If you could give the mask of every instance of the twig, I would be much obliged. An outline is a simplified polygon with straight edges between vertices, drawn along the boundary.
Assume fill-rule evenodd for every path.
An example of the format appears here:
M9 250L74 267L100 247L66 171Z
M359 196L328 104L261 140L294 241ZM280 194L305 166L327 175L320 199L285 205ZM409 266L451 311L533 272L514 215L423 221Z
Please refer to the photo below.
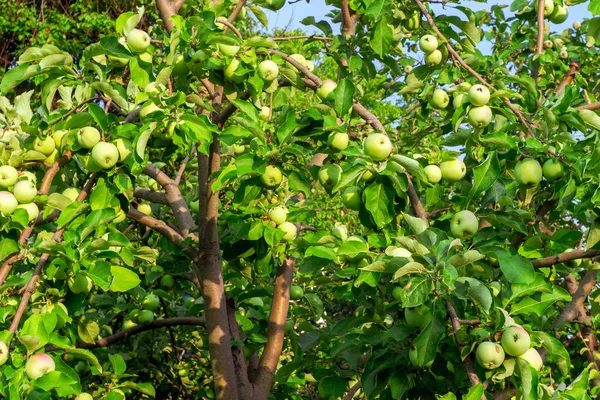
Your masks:
M230 22L226 19L222 17L219 17L215 20L219 23L221 23L232 30L237 37L243 40L243 38L241 34L237 28ZM226 29L224 29L225 34L226 33Z
M304 39L313 40L331 41L334 39L333 38L311 35L299 35L299 36L277 37L271 38L272 40L277 41L281 41L300 40Z

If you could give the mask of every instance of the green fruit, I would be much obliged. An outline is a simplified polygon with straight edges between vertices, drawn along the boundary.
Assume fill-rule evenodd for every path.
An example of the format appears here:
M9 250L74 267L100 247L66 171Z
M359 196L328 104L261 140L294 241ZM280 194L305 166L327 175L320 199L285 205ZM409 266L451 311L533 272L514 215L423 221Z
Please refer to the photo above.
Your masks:
M152 210L150 205L145 203L144 203L137 205L137 210L142 213L148 215L152 215Z
M297 236L297 229L296 225L290 222L283 222L282 224L278 226L278 230L279 229L286 233L285 234L282 239L284 241L290 242L295 240Z
M538 351L534 348L529 348L523 354L519 356L519 358L527 361L536 371L540 371L543 366L543 361Z
M544 16L547 17L551 16L554 11L555 7L553 0L546 0L544 3ZM534 7L537 14L538 8L539 10L539 5L538 1L534 1Z
M39 215L39 210L38 206L34 203L28 203L24 204L17 205L17 209L25 209L28 215L28 220L29 222L33 221L37 219Z
M18 179L18 171L13 167L8 165L0 166L0 187L7 188L13 186L17 183Z
M80 193L80 191L76 188L71 188L73 187L65 189L62 193L62 195L66 197L72 202L76 201Z
M232 57L236 55L240 49L240 46L233 45L229 45L219 44L217 46L220 53L224 56L228 57Z
M94 400L92 396L89 394L84 392L80 394L74 399L77 400Z
M93 281L87 276L81 273L77 273L74 277L69 278L68 282L68 286L71 291L76 294L88 294L91 290L93 286Z
M554 181L562 177L564 173L563 165L560 161L553 159L548 159L544 164L542 168L543 176L549 181Z
M27 375L30 380L34 380L39 378L47 373L55 370L55 363L53 359L48 355L43 353L39 353L34 355L30 357L25 366L25 371Z
M100 142L92 149L91 153L91 157L95 164L99 166L104 169L110 169L116 165L120 158L120 154L118 148L114 144L105 142Z
M568 17L568 8L566 5L562 6L559 4L555 4L554 10L553 11L549 18L550 21L556 24L560 24L566 21Z
M424 52L428 54L431 53L436 50L438 46L438 42L437 38L432 35L425 35L420 38L419 45L420 49Z
M449 97L446 91L445 91L441 89L436 89L434 92L430 101L430 104L433 108L438 109L446 109L449 103Z
M7 362L9 354L9 350L8 347L4 341L0 341L0 366L4 365Z
M541 166L537 160L528 158L519 162L515 167L514 171L517 182L522 185L529 187L535 187L540 183L542 179L543 171Z
M486 86L479 84L471 86L468 92L468 99L472 105L478 107L486 105L490 99L490 94L489 90Z
M266 0L264 4L264 7L272 11L277 11L281 9L285 4L287 0Z
M369 157L375 161L382 161L386 159L391 153L393 149L393 146L390 140L386 135L377 133L369 135L364 141L363 146L365 152Z
M258 73L261 79L267 81L271 81L277 78L279 73L279 68L277 64L271 60L263 60L258 66Z
M31 181L27 180L23 180L17 182L14 186L13 191L12 191L15 198L20 204L30 203L34 200L37 195L37 189L35 185Z
M131 143L128 139L119 138L114 141L114 143L116 146L119 153L119 160L120 162L124 162L132 153L133 155L133 148Z
M393 299L397 301L401 301L402 299L402 295L403 291L402 287L398 286L395 286L392 291L392 295Z
M147 309L148 310L141 310L139 314L137 319L140 324L147 324L151 323L154 319L154 315L152 311Z
M160 301L158 297L154 294L151 293L147 295L146 296L142 302L142 306L146 309L151 311L155 311L159 306L160 305Z
M415 327L422 329L430 322L432 318L432 314L429 308L424 305L413 308L404 308L404 315L408 326Z
M304 295L304 293L303 289L299 286L292 286L290 289L290 299L293 300L297 300L301 299Z
M342 169L339 165L335 164L327 164L320 168L318 175L318 179L322 186L328 190L334 187L337 183L341 177L342 173Z
M337 132L339 133L331 133L328 138L328 146L334 151L343 151L348 147L349 143L349 135L346 133Z
M483 128L489 125L493 117L493 114L489 106L486 105L478 107L471 107L468 114L468 122L475 128Z
M280 225L286 222L287 216L287 210L283 207L276 207L269 210L269 216L270 220L274 222L276 225Z
M519 326L514 326L509 328L508 328L503 332L501 341L504 351L508 354L515 357L521 356L523 354L530 348L530 337L527 331Z
M504 361L505 357L505 353L503 349L499 344L491 342L483 342L477 347L476 354L476 358L478 363L484 368L490 370L495 369L502 365Z
M316 92L319 97L323 100L332 100L333 98L333 92L337 87L337 83L331 80L328 79L323 81L321 86L318 88Z
M151 42L149 35L145 32L139 29L133 29L127 36L127 45L132 52L138 53L142 53L146 51L149 46Z
M453 236L460 239L472 237L476 233L478 229L479 223L477 217L471 211L467 210L463 210L455 214L452 219L450 225Z
M280 169L274 166L268 165L265 171L261 176L261 180L264 186L271 188L278 186L282 182L283 175Z
M419 28L420 25L421 15L419 11L414 11L408 18L403 21L403 25L405 29L409 31L413 31Z
M429 165L424 168L424 170L425 174L429 183L435 184L439 182L442 178L442 173L440 168L436 165Z
M91 149L97 144L98 144L101 138L100 132L96 128L92 127L84 127L78 131L77 140L78 144L82 147L87 149Z
M173 276L166 274L167 275L163 275L160 280L160 285L166 288L170 288L174 286L175 282Z
M440 64L443 58L443 55L441 51L436 49L432 52L428 54L426 54L425 59L424 58L426 64L431 67Z
M54 140L50 135L43 140L39 138L35 138L37 139L34 141L34 150L39 152L47 156L51 155L55 150L56 146Z
M444 161L440 164L440 168L442 173L442 178L447 181L456 182L462 180L466 174L466 167L463 161L457 158L449 161Z
M419 367L428 368L433 364L433 360L424 365L421 365L418 360L418 353L415 346L411 346L409 350L409 359L411 363L415 366Z
M352 210L357 211L359 210L362 203L362 199L361 198L362 192L360 188L356 186L353 186L346 188L342 194L342 201L345 206Z

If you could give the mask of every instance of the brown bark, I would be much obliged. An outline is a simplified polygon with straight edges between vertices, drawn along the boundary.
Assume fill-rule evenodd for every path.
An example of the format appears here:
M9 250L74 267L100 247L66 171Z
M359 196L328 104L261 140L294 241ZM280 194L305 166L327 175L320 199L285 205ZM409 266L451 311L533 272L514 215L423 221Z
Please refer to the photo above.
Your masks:
M534 267L538 268L551 266L557 264L566 262L578 259L589 258L593 258L600 255L600 250L592 249L590 250L575 250L570 252L562 253L538 259L532 260L531 262Z
M176 15L184 4L185 0L173 0L175 1L167 0L156 0L156 6L160 16L169 34L174 27L174 23L169 19L174 15Z

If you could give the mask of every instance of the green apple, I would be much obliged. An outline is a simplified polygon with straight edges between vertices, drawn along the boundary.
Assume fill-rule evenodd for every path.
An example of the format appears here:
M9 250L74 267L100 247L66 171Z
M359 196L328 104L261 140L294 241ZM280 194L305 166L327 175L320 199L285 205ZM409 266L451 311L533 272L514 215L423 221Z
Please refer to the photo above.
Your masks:
M443 55L441 51L436 49L430 53L426 54L425 59L424 59L426 64L431 67L440 64L443 58Z
M76 294L88 294L91 290L93 286L93 281L87 276L81 273L77 273L74 277L70 277L68 280L68 286L71 291Z
M72 202L76 201L78 197L80 192L77 188L71 188L73 187L65 189L62 193L62 195L68 198Z
M133 152L133 148L131 143L128 139L119 138L114 141L114 143L117 148L119 155L119 160L120 162L124 162Z
M483 342L477 347L476 354L476 358L478 363L485 369L491 370L500 367L504 361L505 357L505 353L503 348L499 344L491 342Z
M430 104L433 108L438 109L446 109L449 103L449 97L446 91L445 91L441 89L436 89L434 92L430 101Z
M38 206L34 203L28 203L24 204L17 205L17 209L25 209L28 215L28 220L29 222L33 221L37 219L39 215L39 210Z
M123 322L123 329L125 330L130 329L136 326L137 324L133 321L129 319L128 319Z
M47 158L43 161L48 164L53 164L56 160L58 156L59 155L58 150L54 150L52 154L46 157Z
M91 154L91 158L93 159L94 163L104 169L110 169L116 165L120 158L120 154L117 148L114 144L105 142L100 142L92 149Z
M154 294L151 293L146 295L142 302L142 306L146 309L151 311L155 311L159 306L160 302L158 297Z
M149 101L151 102L148 102L141 108L140 113L140 117L143 118L152 113L158 111L162 111L162 109L155 104L156 103Z
M269 212L269 219L275 223L276 225L280 225L286 222L287 216L287 210L283 207L280 206L272 208Z
M327 142L329 147L334 151L343 151L348 147L349 143L349 134L341 132L336 133L332 133L328 136L328 140Z
M314 71L315 67L315 63L310 60L306 60L306 67L310 72Z
M37 138L34 142L34 150L39 152L47 156L51 155L55 150L56 146L54 139L50 136L48 136L44 139Z
M30 357L25 366L25 371L27 375L30 380L34 380L39 378L47 373L55 370L55 363L53 359L48 355L43 353L39 353Z
M422 51L428 54L431 53L436 50L438 46L438 42L437 38L432 35L428 34L421 37L419 42L419 46Z
M2 341L0 341L0 366L4 365L6 363L8 359L9 351L8 347L6 343Z
M141 324L147 324L151 323L154 319L154 315L152 311L148 309L140 311L140 312L138 316L138 322Z
M21 173L21 177L26 179L30 181L35 184L37 184L37 178L35 174L33 172L29 171L22 171Z
M424 169L425 174L429 183L435 184L439 182L442 178L442 173L440 168L436 165L427 165Z
M279 73L279 68L277 64L271 60L263 60L258 66L258 73L261 79L267 81L271 81L277 78Z
M116 207L118 208L115 208L116 213L116 217L111 221L117 224L124 221L126 218L126 214L120 207Z
M90 394L83 392L82 392L74 399L77 400L94 400L92 396Z
M365 152L369 157L375 161L382 161L386 159L391 153L393 149L393 146L390 140L386 135L379 133L369 135L364 141L363 146Z
M100 132L96 128L92 127L84 127L78 131L77 140L80 146L84 148L91 149L100 141L101 137Z
M300 54L293 54L289 56L291 58L298 62L300 64L304 66L306 66L306 62L307 62L304 56ZM297 68L290 63L288 62L287 61L286 66L294 71L297 71Z
M508 328L503 332L501 341L504 351L511 356L518 357L525 353L530 347L530 337L527 331L520 326L514 326Z
M162 276L160 280L160 285L166 288L170 288L174 286L175 282L175 281L172 275L168 274L166 274Z
M224 56L229 57L233 57L237 54L240 49L240 46L234 45L230 45L218 44L217 46L220 53Z
M566 5L562 6L559 4L555 4L554 10L553 11L549 18L550 21L557 24L560 24L566 21L568 17L568 8Z
M406 30L411 31L418 29L420 25L421 15L419 11L413 11L409 16L409 17L403 20L403 26Z
M0 191L0 211L3 215L7 216L13 213L18 206L18 202L13 194L9 192L5 191Z
M55 148L59 148L61 146L62 142L64 136L70 132L66 130L56 130L52 135L52 137L55 143Z
M92 173L99 172L103 169L100 166L95 163L91 156L88 156L84 158L84 163L86 171Z
M259 114L259 118L263 120L264 121L268 121L270 118L271 112L270 107L266 106L262 106L260 109ZM241 146L242 148L244 147L242 146Z
M281 9L285 4L287 0L266 0L263 6L268 9L272 11L277 11Z
M568 59L569 57L568 51L566 49L562 49L559 54L559 58L564 59Z
M410 74L413 70L413 66L411 65L407 65L404 67L404 71L406 74Z
M533 187L537 185L541 182L543 174L543 170L541 166L537 160L531 158L527 158L517 163L514 170L516 180L520 184L529 187Z
M235 73L238 68L241 62L237 59L233 59L229 65L226 68L224 72L225 79L226 79L233 82L238 82L238 83L244 80L245 79L245 75L235 75Z
M411 363L415 366L419 367L428 368L433 364L433 360L424 365L421 365L418 360L418 352L416 348L417 347L411 346L409 349L409 359Z
M523 354L518 357L525 360L537 371L540 371L543 366L543 361L538 351L534 348L529 348Z
M493 115L491 110L489 106L485 105L483 106L475 107L471 107L468 114L468 121L473 127L478 128L483 128L489 125L492 119Z
M271 188L278 186L282 181L283 175L280 169L271 165L267 165L265 172L261 176L261 180L264 186Z
M400 286L395 286L392 291L392 296L395 301L400 301L402 300L403 288Z
M337 183L341 177L342 173L342 169L339 165L335 164L327 164L320 168L318 175L318 179L321 185L328 190L334 187Z
M471 211L467 210L463 210L455 214L451 220L450 226L453 236L460 239L472 237L478 230L479 224L477 217Z
M13 190L13 194L17 201L22 204L29 203L33 201L37 195L37 189L35 185L31 181L27 180L23 180L17 182L14 186Z
M478 107L486 105L490 99L490 94L489 90L486 86L479 84L471 86L468 92L468 98L471 104Z
M152 210L150 205L145 203L144 203L137 205L137 210L142 213L148 215L152 215Z
M573 22L572 26L574 30L579 30L581 27L581 22L577 21Z
M355 211L359 210L362 203L362 197L361 199L362 192L360 188L356 186L352 186L345 189L341 196L343 204L348 208Z
M549 181L554 181L562 177L564 173L564 169L563 165L560 161L553 159L548 159L544 164L542 168L543 176Z
M19 177L18 172L14 167L8 165L0 166L0 187L6 188L14 186L17 182Z
M127 45L131 51L137 53L141 53L145 52L150 45L151 41L150 37L145 31L138 29L133 29L127 36Z
M290 287L290 299L293 300L297 300L301 299L304 295L304 291L303 290L300 286L295 286L295 285Z
M404 315L408 326L414 327L422 329L430 322L432 318L432 314L430 309L426 305L422 305L414 308L404 308Z
M322 83L320 87L316 90L316 94L323 100L332 100L334 95L333 92L337 87L337 83L334 81L329 79L325 79Z
M285 234L282 239L284 241L290 242L296 239L297 235L297 228L295 224L287 221L278 226L278 230L279 229L285 232Z
M462 180L466 174L466 167L463 161L458 158L453 159L455 160L444 161L440 164L440 168L442 173L442 178L447 181L454 182Z
M547 17L551 16L554 11L555 7L553 0L546 0L544 3L544 16ZM539 8L539 3L538 0L534 1L534 7L536 12L536 14Z
M128 64L129 62L129 58L113 56L112 55L108 55L108 59L113 65L118 67L122 67Z

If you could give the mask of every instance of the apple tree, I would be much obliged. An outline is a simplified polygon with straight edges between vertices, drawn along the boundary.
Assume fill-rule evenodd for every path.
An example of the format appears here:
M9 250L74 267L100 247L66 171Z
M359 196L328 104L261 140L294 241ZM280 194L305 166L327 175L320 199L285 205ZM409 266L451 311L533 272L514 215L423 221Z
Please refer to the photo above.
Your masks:
M600 395L598 335L600 248L600 176L598 76L599 0L514 0L509 6L482 2L471 8L454 1L339 0L326 21L315 15L302 20L308 32L267 34L267 13L287 7L284 0L196 2L156 0L156 14L125 12L116 19L114 31L73 54L51 44L28 46L0 80L0 396L12 399L76 398L81 399L169 398L226 399L460 399L589 399ZM565 28L571 8L579 19Z

